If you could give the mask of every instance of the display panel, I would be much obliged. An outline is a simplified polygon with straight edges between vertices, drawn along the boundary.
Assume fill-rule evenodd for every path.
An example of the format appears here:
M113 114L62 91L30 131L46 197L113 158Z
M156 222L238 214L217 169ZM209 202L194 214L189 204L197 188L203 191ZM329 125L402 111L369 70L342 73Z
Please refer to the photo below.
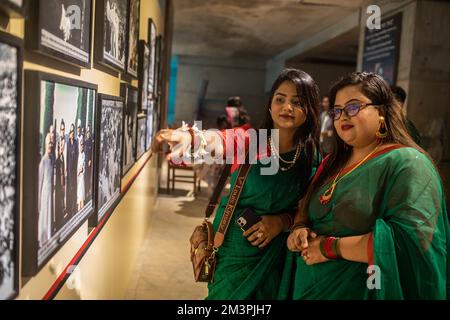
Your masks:
M27 6L28 4L28 0L0 0L0 11L1 11L11 17L16 18L26 17Z
M156 27L152 19L149 19L148 34L149 57L148 68L148 74L147 89L148 99L154 99L155 95L155 86L156 56Z
M127 38L128 1L124 0L96 0L95 44L95 60L99 63L112 69L120 72L125 71L126 58Z
M25 195L23 220L24 224L23 272L26 276L34 275L94 211L95 201L95 168L96 104L97 86L92 84L48 74L27 70L25 74L26 86L26 105L24 109L24 142L27 155L24 159L24 191Z
M139 114L138 117L137 138L137 153L136 158L138 159L145 153L146 149L146 123L147 119L146 114Z
M124 110L123 131L122 164L122 175L125 175L130 168L132 167L136 160L137 124L138 98L138 90L132 86L122 83L121 86L121 96L125 99Z
M30 2L30 17L26 21L26 42L27 48L77 66L87 68L91 68L91 32L92 0L39 0Z
M19 250L19 227L20 171L20 124L22 53L21 41L7 34L0 32L0 85L0 200L0 300L15 298L18 292L19 266L18 256Z
M148 88L149 74L150 53L150 49L144 40L140 40L139 43L139 111L147 110L148 106L149 94Z
M138 50L139 32L140 0L129 0L129 4L128 35L127 58L127 73L136 79L138 76Z
M99 130L98 175L98 191L97 214L97 224L108 213L113 209L120 199L121 173L122 137L122 126L117 124L122 124L123 111L124 107L124 103L122 98L104 95L99 95L98 102L100 125Z

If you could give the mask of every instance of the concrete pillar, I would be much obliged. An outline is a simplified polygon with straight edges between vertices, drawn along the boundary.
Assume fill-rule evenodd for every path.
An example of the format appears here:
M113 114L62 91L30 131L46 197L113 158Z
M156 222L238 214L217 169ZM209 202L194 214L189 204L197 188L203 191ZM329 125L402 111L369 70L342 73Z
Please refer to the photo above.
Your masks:
M407 93L406 110L407 116L416 126L423 136L426 149L431 154L438 164L446 188L447 198L450 198L450 95L450 44L448 40L450 29L450 3L445 1L425 1L411 0L383 5L382 1L369 0L364 2L362 13L368 5L378 3L381 8L383 19L402 11L402 27L397 79L397 84L403 87ZM364 31L367 15L362 14L361 19L360 44L358 58L358 70L361 70L364 41Z

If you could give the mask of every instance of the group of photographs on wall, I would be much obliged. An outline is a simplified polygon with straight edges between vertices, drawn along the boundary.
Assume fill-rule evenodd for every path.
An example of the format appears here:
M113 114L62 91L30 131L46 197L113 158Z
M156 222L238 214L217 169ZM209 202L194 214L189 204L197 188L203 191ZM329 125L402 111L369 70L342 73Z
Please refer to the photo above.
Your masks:
M95 227L111 213L121 198L121 181L125 175L150 147L153 136L160 127L162 36L157 36L154 21L150 18L147 41L139 39L140 0L0 0L0 11L4 16L25 18L25 36L22 40L0 30L0 142L0 300L15 298L19 291L19 277L29 278L35 276L73 234L87 221L90 227ZM28 50L82 68L91 68L94 59L98 64L123 74L119 97L100 94L96 84L32 70L23 70L23 46ZM21 240L21 268L19 269L19 246ZM131 85L131 79L138 79L138 87ZM22 106L22 76L25 93ZM22 216L20 221L20 198L22 198ZM26 157L21 158L21 150L26 150ZM95 24L95 35L90 34Z

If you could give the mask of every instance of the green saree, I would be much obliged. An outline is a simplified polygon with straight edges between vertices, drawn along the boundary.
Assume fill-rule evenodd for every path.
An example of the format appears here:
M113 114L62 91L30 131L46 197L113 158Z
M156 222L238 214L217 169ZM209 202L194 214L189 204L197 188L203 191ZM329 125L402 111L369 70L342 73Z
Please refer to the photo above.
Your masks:
M312 197L308 213L312 228L320 235L343 237L359 235L374 232L368 247L369 265L376 265L375 276L369 277L367 272L368 264L341 260L335 260L309 266L305 264L299 255L290 252L287 256L284 277L284 290L281 294L281 298L306 299L447 299L449 295L449 242L449 226L442 184L438 172L427 157L414 149L404 147L379 154L355 170L339 182L330 203L322 205L319 199L331 182L329 181Z
M307 174L306 163L306 154L303 150L300 158L295 166L289 170L284 172L280 170L274 175L260 175L260 168L270 165L264 165L259 161L251 167L225 237L224 241L217 254L217 265L213 283L208 285L209 293L207 299L241 300L246 299L276 299L280 283L284 260L287 253L286 241L287 233L283 232L273 239L269 245L263 249L253 247L243 235L243 232L235 222L238 216L247 208L252 208L257 215L272 215L291 212L305 192L311 176ZM221 199L214 221L213 226L216 232L228 200L228 195ZM292 160L296 150L283 154L285 160ZM231 175L231 185L234 185L238 169Z

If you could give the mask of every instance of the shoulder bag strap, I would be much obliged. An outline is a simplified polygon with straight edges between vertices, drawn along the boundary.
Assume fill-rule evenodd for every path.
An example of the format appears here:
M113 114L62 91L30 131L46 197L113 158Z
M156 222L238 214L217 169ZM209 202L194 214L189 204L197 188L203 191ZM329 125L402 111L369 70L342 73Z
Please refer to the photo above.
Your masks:
M228 202L225 209L218 229L215 235L214 240L214 246L216 249L220 247L224 241L225 235L229 225L237 204L239 198L241 193L251 165L246 160L246 163L240 166L239 172L232 190L230 194Z
M222 172L218 182L211 197L208 205L205 212L205 217L208 218L213 214L216 207L218 203L219 198L225 186L226 182L231 170L232 164L226 164Z

